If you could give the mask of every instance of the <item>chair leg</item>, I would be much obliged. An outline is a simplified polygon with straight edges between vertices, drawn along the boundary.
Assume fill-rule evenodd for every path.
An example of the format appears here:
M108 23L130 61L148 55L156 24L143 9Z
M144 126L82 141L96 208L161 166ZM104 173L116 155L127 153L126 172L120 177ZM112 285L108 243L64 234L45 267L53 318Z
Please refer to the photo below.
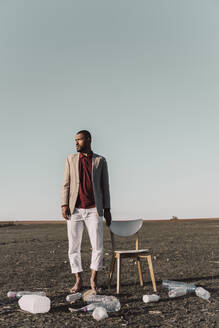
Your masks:
M152 264L151 255L148 255L147 258L149 269L151 279L154 291L155 292L157 292L156 284L154 275L153 268Z
M114 253L113 255L110 268L109 278L108 287L110 287L111 286L111 282L114 271L115 263L115 258Z
M143 286L143 280L141 267L141 263L139 258L137 258L138 271L139 277L140 285Z
M120 254L118 254L117 261L117 289L116 293L119 294L120 288L120 282L121 266L121 261Z

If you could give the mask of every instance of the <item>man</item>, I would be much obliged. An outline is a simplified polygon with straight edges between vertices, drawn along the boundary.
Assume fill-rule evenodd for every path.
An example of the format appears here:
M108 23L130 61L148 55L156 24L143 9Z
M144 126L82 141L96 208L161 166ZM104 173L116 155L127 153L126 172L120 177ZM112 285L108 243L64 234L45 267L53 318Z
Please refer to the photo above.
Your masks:
M78 132L75 139L77 154L69 155L66 160L64 174L62 189L62 217L67 220L67 227L69 246L68 254L72 273L74 273L76 279L75 284L70 290L71 293L79 292L83 287L81 257L81 244L84 226L86 225L92 248L91 267L91 276L90 281L91 289L95 291L97 286L97 272L102 269L103 255L103 215L105 219L108 227L111 223L110 200L108 172L107 165L105 158L92 152L91 147L91 135L86 129Z

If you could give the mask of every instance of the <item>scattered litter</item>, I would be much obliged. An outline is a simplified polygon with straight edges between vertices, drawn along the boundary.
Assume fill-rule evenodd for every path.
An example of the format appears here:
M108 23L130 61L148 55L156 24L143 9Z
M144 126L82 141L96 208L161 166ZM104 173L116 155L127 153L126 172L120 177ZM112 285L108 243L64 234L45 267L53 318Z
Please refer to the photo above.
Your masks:
M183 296L187 294L188 293L194 293L199 297L203 299L208 301L211 296L209 292L203 288L202 287L198 287L194 284L186 283L179 281L163 280L162 283L162 287L166 288L169 290L168 295L171 299L172 298Z
M209 292L203 288L201 287L197 287L195 291L195 294L199 297L205 300L209 300L210 296L211 296Z
M121 309L121 305L119 300L114 296L97 295L91 294L86 297L86 302L90 304L78 309L69 308L69 311L72 312L82 311L83 312L88 312L92 311L96 308L99 307L103 307L109 312L116 312L120 310Z
M100 304L100 306L106 308L106 310L111 312L118 311L119 311L121 307L120 302L115 296L101 295L94 295L91 294L86 297L86 301L89 305L89 303L95 304L94 303Z
M93 311L96 307L101 306L97 303L92 303L88 305L81 308L76 309L72 308L69 308L69 311L72 312L89 312Z
M143 295L143 302L145 303L154 302L158 302L160 300L160 296L155 294L151 294L153 295Z
M69 302L75 302L77 300L82 298L82 294L78 292L77 293L71 294L66 296L66 301Z
M98 321L102 320L109 317L108 316L106 309L103 307L98 307L96 308L95 308L92 314L93 318Z
M32 313L36 314L37 313L45 313L49 311L51 306L51 302L49 298L45 296L35 295L24 295L19 299L18 303L22 311L23 310Z
M33 295L46 296L46 293L42 291L9 291L7 294L8 297L11 298L20 298L25 295Z
M83 302L84 301L86 301L86 298L90 295L96 295L96 291L91 289L88 290L82 293Z
M168 295L170 298L174 298L186 295L187 294L187 290L186 288L182 286L183 287L177 287L170 290L169 289Z
M178 281L164 280L162 282L162 287L167 288L170 290L173 289L182 287L185 288L188 293L192 293L195 292L196 287L197 289L196 285L182 282Z

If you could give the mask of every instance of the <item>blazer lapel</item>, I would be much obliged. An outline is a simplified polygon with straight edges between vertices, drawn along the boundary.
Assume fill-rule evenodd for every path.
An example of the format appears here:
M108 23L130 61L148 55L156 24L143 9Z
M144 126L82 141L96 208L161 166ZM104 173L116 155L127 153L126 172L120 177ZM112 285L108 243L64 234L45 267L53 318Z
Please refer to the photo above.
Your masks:
M92 180L95 174L95 166L96 154L93 153L92 160Z
M93 153L92 162L92 178L95 178L97 171L99 163L100 158L99 157L97 154Z
M75 154L72 158L72 162L71 173L73 174L71 174L74 180L76 180L76 183L79 183L79 154Z

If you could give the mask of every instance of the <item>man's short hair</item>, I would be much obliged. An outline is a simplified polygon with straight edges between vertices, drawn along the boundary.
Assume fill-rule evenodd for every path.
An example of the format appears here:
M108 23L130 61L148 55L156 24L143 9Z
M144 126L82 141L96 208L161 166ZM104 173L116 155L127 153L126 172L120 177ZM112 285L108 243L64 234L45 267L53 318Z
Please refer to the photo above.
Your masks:
M80 130L82 131L77 132L77 134L83 134L86 139L88 139L88 137L91 141L91 135L89 131L85 130Z

